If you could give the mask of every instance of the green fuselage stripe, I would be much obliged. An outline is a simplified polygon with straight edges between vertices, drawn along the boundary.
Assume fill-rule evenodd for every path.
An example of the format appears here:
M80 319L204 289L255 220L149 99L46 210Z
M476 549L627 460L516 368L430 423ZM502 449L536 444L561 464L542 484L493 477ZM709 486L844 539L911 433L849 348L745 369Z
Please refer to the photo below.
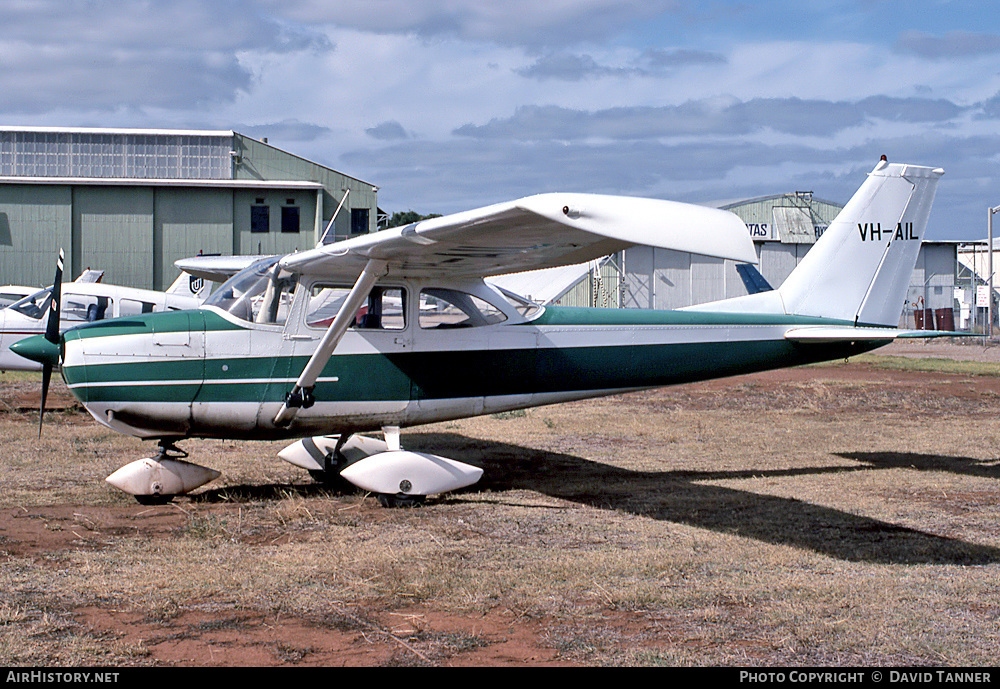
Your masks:
M328 402L422 400L655 387L850 356L883 343L847 343L799 345L783 340L494 350L472 350L334 355L325 367L315 390L315 399ZM307 361L306 357L247 358L183 359L136 363L95 364L63 367L63 377L82 401L201 402L281 402Z

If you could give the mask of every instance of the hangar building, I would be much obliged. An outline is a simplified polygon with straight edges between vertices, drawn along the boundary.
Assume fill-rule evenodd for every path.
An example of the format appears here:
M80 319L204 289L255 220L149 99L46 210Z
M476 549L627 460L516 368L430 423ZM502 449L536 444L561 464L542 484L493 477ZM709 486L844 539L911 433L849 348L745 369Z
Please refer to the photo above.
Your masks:
M0 283L36 286L51 283L57 250L65 249L68 276L75 277L88 267L105 271L105 282L141 288L164 289L177 276L174 260L199 254L276 254L311 248L325 235L325 242L375 230L377 219L377 187L233 131L221 131L0 127ZM328 234L325 229L342 201L344 205Z

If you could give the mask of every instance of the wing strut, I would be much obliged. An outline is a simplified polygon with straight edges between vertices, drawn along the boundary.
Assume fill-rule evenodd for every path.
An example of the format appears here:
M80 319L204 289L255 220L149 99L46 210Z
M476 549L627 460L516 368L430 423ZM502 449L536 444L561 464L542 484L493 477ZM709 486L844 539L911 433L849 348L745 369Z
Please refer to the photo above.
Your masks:
M312 393L316 380L355 317L358 310L367 297L378 278L384 274L387 264L385 260L369 259L366 265L310 359L306 364L293 389L287 395L284 403L274 419L275 426L284 426L291 422L300 407L310 408L314 402Z

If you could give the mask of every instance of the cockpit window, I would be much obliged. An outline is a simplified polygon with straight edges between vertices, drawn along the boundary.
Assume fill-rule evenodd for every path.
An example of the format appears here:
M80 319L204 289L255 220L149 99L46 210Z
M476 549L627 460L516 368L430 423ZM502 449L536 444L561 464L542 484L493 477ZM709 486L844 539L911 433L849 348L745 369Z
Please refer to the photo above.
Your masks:
M26 297L12 304L9 308L33 319L40 319L48 312L51 299L51 292L50 288L46 288Z
M357 329L400 330L405 329L406 292L403 288L388 286L376 286L371 291L366 301L358 310L350 327ZM327 328L334 320L351 290L349 286L341 285L317 284L312 287L306 313L306 324L313 328Z
M78 322L92 322L112 317L113 311L111 298L97 295L84 295L70 292L62 294L62 302L60 316L61 321ZM51 288L46 288L13 304L9 308L35 320L39 320L47 316L51 301Z
M277 264L280 257L272 257L260 261L245 269L233 277L216 290L204 304L219 308L244 321L272 325L282 325L286 322L297 282L297 277L283 270Z
M507 317L501 310L482 299L466 292L443 288L431 288L421 290L419 324L422 329L441 328L464 328L491 325L505 321Z

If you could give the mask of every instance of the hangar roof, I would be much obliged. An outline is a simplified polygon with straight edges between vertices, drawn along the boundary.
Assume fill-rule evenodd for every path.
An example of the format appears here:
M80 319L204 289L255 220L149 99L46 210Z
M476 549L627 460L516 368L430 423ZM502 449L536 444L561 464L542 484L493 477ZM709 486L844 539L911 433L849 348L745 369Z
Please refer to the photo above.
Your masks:
M739 201L722 203L718 207L735 213L746 223L756 241L777 241L787 244L813 244L844 206L837 203L815 198L810 191L797 191L792 193L768 195Z

